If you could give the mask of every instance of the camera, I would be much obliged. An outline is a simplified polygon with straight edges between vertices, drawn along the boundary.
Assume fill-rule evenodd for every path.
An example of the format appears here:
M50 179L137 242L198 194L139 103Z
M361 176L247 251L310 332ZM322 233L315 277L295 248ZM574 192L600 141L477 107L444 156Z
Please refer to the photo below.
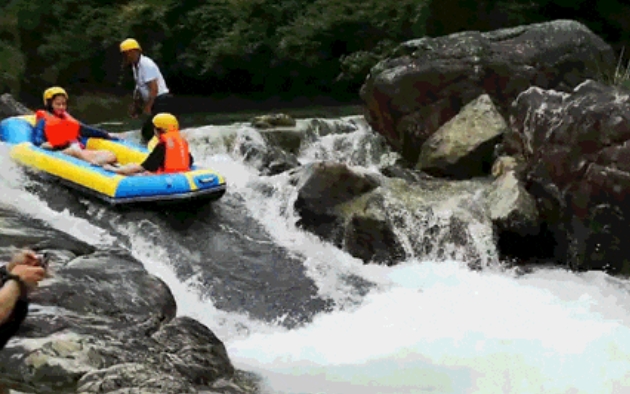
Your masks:
M40 266L46 270L48 270L49 264L49 263L51 256L49 253L45 252L43 253L38 255L39 262Z

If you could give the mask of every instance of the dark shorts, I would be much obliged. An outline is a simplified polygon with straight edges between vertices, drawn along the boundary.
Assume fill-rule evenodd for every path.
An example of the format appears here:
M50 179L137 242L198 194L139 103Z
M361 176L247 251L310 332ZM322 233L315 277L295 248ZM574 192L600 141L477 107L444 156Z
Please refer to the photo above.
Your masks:
M154 136L154 128L152 123L153 117L157 114L161 112L169 112L176 116L173 106L173 96L169 93L168 93L157 96L153 104L151 111L151 115L147 118L142 127L141 133L144 141L147 142Z

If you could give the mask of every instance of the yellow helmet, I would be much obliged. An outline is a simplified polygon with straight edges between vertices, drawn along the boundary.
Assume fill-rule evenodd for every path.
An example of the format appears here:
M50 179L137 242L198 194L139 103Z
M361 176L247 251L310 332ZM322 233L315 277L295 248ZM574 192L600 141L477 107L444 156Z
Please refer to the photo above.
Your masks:
M48 100L52 99L55 95L61 94L65 96L67 100L68 98L68 94L63 88L56 86L48 88L44 91L43 95L43 99L44 105L46 105Z
M141 48L139 44L135 39L129 38L120 43L120 53L135 49L141 50Z
M167 132L174 131L178 131L179 127L178 121L175 116L169 113L159 113L154 116L152 123L155 127L161 129L165 130Z

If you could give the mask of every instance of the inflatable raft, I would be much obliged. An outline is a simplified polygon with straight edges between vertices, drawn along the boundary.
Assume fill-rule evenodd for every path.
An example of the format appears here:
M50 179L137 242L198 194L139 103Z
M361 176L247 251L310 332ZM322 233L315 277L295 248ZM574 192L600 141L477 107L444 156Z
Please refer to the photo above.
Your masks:
M216 200L222 197L226 191L226 183L221 175L211 170L195 166L188 172L172 174L138 175L128 176L113 173L84 161L62 153L37 147L32 143L35 120L34 114L4 119L0 124L0 140L10 145L10 157L22 165L41 171L69 186L97 197L112 205L188 203L192 201L202 202ZM89 149L98 150L108 150L115 153L120 164L141 163L148 155L150 150L144 146L128 141L112 141L94 138L83 138L81 142ZM149 144L150 149L155 146L155 140Z

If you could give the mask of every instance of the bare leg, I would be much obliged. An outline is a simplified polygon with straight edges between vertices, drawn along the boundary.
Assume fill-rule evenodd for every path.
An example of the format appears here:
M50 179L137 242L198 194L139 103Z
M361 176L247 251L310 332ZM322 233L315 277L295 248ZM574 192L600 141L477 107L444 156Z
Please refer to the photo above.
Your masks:
M85 150L75 147L71 147L63 151L63 153L72 156L90 163L96 165L101 166L105 164L111 164L116 163L117 159L114 153L104 150L95 151Z
M80 149L74 146L72 146L62 151L64 154L83 160L82 153Z
M102 166L106 164L113 164L117 162L117 159L114 153L104 150L97 151L84 151L84 155L88 161L96 165Z

